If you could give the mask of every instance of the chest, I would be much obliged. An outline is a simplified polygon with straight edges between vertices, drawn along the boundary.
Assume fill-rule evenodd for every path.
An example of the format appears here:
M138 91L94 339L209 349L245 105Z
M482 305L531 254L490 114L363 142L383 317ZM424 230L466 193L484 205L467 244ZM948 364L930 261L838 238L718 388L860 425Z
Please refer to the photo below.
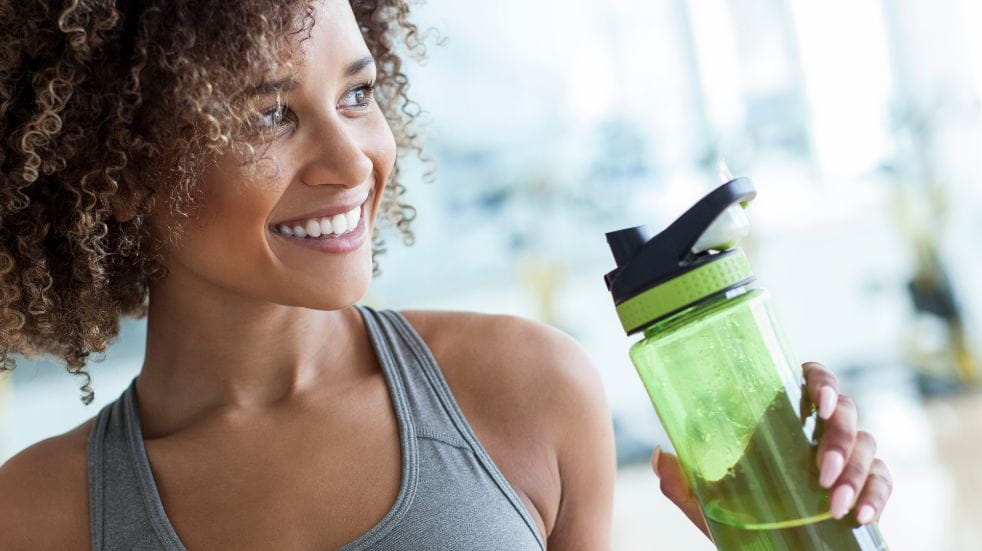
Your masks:
M272 416L220 420L183 433L177 438L146 441L147 454L167 517L187 549L289 549L322 551L337 548L359 537L384 517L397 497L402 476L401 449L399 427L388 398L384 382L379 378L344 400L325 407L315 405L304 411L284 411Z
M400 428L384 377L379 373L364 384L338 398L253 418L221 417L173 437L145 440L147 455L166 517L187 549L288 549L325 551L346 545L373 529L395 506L404 474ZM438 352L437 356L459 405L474 432L531 517L539 534L547 534L557 512L560 483L550 449L539 449L545 444L499 425L484 407L488 401L473 398L480 394L464 390L468 387L453 375L461 368Z

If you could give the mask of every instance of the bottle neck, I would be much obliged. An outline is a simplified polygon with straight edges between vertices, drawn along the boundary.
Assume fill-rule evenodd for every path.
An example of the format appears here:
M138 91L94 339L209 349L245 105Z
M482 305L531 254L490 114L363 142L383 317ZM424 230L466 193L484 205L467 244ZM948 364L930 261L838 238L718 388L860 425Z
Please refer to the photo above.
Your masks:
M711 295L675 313L652 322L642 329L644 338L648 338L664 331L669 328L684 323L690 319L700 315L705 312L716 308L726 303L743 297L756 289L753 281L734 287L723 292Z

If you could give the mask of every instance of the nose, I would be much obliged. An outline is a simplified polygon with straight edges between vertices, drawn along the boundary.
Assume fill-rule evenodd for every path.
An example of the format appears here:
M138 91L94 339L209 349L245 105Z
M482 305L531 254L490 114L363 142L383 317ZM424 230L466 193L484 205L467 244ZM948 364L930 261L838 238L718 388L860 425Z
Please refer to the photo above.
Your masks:
M357 130L348 127L341 121L336 119L328 123L321 125L322 129L311 135L309 160L301 174L302 182L313 186L327 184L340 185L351 188L356 187L365 182L372 175L373 165L372 160L365 152L360 142Z

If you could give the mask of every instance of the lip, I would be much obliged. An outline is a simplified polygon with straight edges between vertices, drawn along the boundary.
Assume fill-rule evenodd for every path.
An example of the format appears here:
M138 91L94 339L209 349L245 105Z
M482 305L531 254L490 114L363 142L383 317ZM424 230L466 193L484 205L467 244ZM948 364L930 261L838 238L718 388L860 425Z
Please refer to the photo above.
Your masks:
M275 222L270 224L270 228L277 227L281 225L287 225L291 227L302 224L313 218L331 217L339 214L343 214L355 208L363 206L371 196L371 191L367 196L359 201L340 205L335 205L310 212L302 216L292 219Z
M360 248L368 238L367 225L368 217L366 212L370 203L366 200L361 205L361 214L358 224L354 230L340 236L327 238L300 238L286 235L270 230L269 232L277 238L302 247L322 252L334 254L341 254L351 252Z

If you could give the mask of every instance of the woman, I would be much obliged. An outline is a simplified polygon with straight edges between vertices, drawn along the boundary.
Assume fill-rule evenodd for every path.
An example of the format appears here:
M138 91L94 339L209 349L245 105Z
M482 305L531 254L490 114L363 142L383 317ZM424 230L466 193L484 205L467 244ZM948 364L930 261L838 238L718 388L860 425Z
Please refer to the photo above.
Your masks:
M88 353L102 351L117 332L120 315L148 316L144 369L121 397L83 425L22 451L0 468L0 531L4 549L544 549L608 549L615 464L611 425L599 377L581 347L561 332L520 318L440 311L380 312L356 306L372 278L377 216L383 215L408 236L412 209L400 201L396 150L416 147L395 43L420 47L405 1L230 2L191 0L132 2L66 0L60 3L2 4L2 200L2 342L5 367L13 368L10 353L46 352L64 359L70 372L82 375ZM889 493L889 477L868 435L855 430L855 411L826 369L811 363L806 372L811 395L828 424L818 457L837 517L853 509L862 523L877 519ZM655 454L663 489L702 528L702 520L673 457Z

